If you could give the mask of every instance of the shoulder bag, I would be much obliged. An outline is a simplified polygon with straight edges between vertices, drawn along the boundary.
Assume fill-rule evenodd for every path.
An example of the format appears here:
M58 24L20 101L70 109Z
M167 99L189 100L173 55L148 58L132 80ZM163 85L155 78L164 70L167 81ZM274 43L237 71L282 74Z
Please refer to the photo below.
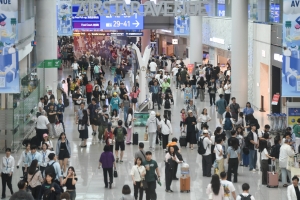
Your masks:
M138 168L137 166L137 170L139 174L141 179L140 186L141 188L145 189L149 188L148 187L147 181L143 178L142 178Z

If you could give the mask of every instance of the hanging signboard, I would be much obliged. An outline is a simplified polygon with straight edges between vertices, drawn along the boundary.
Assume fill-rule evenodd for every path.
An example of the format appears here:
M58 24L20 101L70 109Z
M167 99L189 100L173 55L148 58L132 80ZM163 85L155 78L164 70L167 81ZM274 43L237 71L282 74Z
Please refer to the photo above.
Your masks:
M279 100L280 98L280 94L276 93L278 94L274 94L272 99L272 103L270 104L274 105L278 105Z
M72 36L73 31L72 24L72 0L57 0L56 8L57 12L57 32L58 36Z
M300 37L299 32L300 30L299 3L298 1L290 0L284 0L283 3L283 39L282 37L284 50L283 51L282 77L282 97L300 97L300 52L299 48L300 44Z

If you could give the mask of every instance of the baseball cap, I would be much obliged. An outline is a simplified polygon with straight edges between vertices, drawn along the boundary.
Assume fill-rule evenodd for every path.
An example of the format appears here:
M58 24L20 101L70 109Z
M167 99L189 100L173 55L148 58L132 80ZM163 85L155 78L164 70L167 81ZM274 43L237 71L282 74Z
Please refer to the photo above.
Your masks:
M43 135L43 138L48 136L47 132L46 134L45 132Z

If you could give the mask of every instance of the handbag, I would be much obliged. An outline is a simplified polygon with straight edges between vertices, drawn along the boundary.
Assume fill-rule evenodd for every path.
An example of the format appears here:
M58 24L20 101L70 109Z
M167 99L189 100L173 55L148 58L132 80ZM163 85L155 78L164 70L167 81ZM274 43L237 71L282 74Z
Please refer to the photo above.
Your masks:
M57 123L59 124L55 124L54 128L57 135L59 135L63 132L64 132L63 128L62 123Z
M117 178L118 176L118 174L116 170L114 170L114 177Z
M148 141L148 134L149 133L145 132L144 137L144 141Z

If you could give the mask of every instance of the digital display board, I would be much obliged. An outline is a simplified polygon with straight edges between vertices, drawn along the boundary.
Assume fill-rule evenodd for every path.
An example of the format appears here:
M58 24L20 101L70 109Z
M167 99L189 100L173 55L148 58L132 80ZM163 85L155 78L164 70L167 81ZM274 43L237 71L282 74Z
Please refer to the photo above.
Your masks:
M270 13L270 21L273 22L279 23L280 21L280 5L278 4L271 4Z
M117 16L101 16L100 19L100 28L104 30L134 30L132 29L138 30L142 30L144 27L144 17L136 14L135 15L129 16L125 15ZM116 8L116 7L112 5L109 10L113 13L115 12ZM143 7L140 7L140 12L143 12ZM131 6L129 5L128 5L129 7Z
M78 4L73 4L72 9L72 18L73 30L83 30L96 31L100 31L100 17L99 15L95 16L76 16L77 13L79 9L80 5Z

